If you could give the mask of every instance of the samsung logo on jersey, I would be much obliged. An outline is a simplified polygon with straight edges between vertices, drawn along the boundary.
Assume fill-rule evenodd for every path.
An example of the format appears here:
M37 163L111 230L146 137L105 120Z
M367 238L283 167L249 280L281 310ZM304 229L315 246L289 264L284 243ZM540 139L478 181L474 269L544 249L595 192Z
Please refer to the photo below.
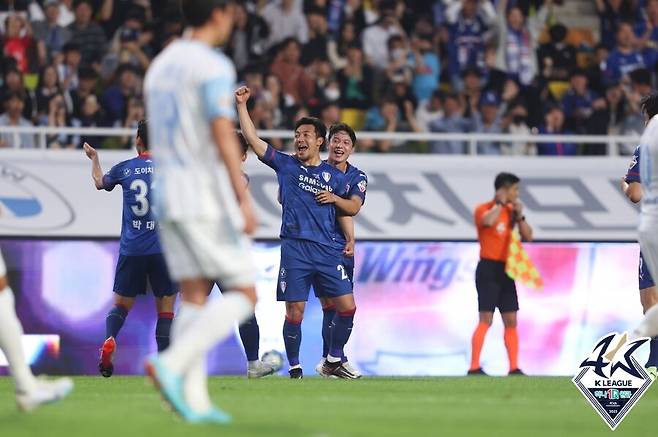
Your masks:
M6 229L30 231L43 230L53 230L65 227L73 222L75 216L72 208L63 196L43 180L19 168L0 162L0 229Z
M316 194L323 190L326 191L333 192L333 188L326 184L324 184L318 179L300 174L299 177L299 182L298 186L302 189L309 192Z

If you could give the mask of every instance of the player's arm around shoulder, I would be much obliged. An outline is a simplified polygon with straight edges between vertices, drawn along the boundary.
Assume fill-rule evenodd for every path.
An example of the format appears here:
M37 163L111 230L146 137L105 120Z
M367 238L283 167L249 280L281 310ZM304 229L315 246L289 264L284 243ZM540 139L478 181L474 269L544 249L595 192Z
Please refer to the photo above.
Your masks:
M351 187L347 184L347 180L342 176L336 190L339 194L333 193L329 191L321 191L316 196L316 201L321 204L334 204L341 214L342 215L352 217L358 214L364 202L365 196L365 189L367 185L367 178L364 186L362 183L364 198L353 192L354 188L358 189L361 187Z

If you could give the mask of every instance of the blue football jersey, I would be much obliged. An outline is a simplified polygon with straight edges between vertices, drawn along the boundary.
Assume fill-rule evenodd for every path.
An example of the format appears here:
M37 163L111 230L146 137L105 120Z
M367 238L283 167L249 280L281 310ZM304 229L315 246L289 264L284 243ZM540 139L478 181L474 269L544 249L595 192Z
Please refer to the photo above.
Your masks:
M116 165L103 176L103 188L108 191L112 191L116 185L121 185L123 192L123 214L120 243L120 254L128 256L151 255L149 254L161 253L156 227L156 222L151 206L151 183L153 172L153 163L149 154L145 154L122 162Z
M348 166L345 175L348 185L346 198L351 198L354 196L358 196L361 200L363 206L365 202L368 180L367 175L356 167L348 163ZM340 242L344 245L346 240L345 240L343 232L338 222L336 222L336 227Z
M336 232L336 207L332 204L321 205L316 201L315 195L321 191L330 191L342 197L347 197L347 182L344 174L332 166L324 162L317 166L305 166L296 157L282 153L269 145L262 161L276 171L279 184L279 199L283 208L280 238L286 238L308 240L342 250L343 246L341 232Z
M632 160L628 170L625 176L625 180L627 183L631 183L635 182L640 183L640 171L639 173L640 165L640 146L637 146L634 151Z

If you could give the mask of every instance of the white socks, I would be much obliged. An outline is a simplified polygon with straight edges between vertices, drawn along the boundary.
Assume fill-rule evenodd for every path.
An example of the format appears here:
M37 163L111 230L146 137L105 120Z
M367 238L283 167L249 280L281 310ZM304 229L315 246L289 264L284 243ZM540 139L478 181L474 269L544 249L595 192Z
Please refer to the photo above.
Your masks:
M224 298L209 303L204 306L200 306L183 302L172 324L171 343L168 349L160 355L163 363L174 372L184 375L184 391L186 400L195 411L200 412L207 411L211 406L207 388L207 377L206 360L207 352L217 343L232 334L236 322L241 323L247 319L253 314L254 308L250 300L241 293L237 292L226 293Z
M655 305L647 311L642 321L638 327L633 331L632 335L632 339L640 337L648 337L652 338L658 336L658 305Z
M37 382L25 360L22 344L23 329L16 315L13 292L9 286L0 291L0 347L8 360L11 373L14 377L17 392L29 393L33 391L36 387Z
M194 411L202 413L209 410L212 406L208 391L207 384L206 356L204 354L193 363L185 375L183 388L185 398ZM180 307L175 317L172 325L171 336L172 342L177 340L202 311L204 306L183 302Z

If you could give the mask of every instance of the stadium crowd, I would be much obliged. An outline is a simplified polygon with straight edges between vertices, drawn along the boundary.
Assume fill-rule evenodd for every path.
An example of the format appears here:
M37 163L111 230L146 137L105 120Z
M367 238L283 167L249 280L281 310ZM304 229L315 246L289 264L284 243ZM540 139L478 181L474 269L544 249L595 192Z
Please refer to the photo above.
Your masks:
M259 129L289 129L300 116L317 115L328 125L343 120L359 130L388 132L638 134L644 126L638 110L639 99L653 87L658 63L658 0L595 0L600 20L600 35L588 35L581 29L567 29L554 10L563 0L247 0L238 5L235 30L225 51L233 59L241 81L251 88L250 113ZM145 116L142 89L144 73L154 56L185 29L175 0L0 0L0 32L3 42L1 101L5 104L0 126L29 126L134 127ZM603 147L564 143L504 144L493 142L478 143L478 153L561 155L605 153ZM377 152L400 151L440 153L463 153L468 145L461 141L410 143L361 140L357 150ZM47 137L48 148L76 148L86 141L104 148L130 148L133 139L88 138L59 134ZM0 135L0 146L31 147L36 143L32 135ZM285 148L285 144L272 140L277 147Z

